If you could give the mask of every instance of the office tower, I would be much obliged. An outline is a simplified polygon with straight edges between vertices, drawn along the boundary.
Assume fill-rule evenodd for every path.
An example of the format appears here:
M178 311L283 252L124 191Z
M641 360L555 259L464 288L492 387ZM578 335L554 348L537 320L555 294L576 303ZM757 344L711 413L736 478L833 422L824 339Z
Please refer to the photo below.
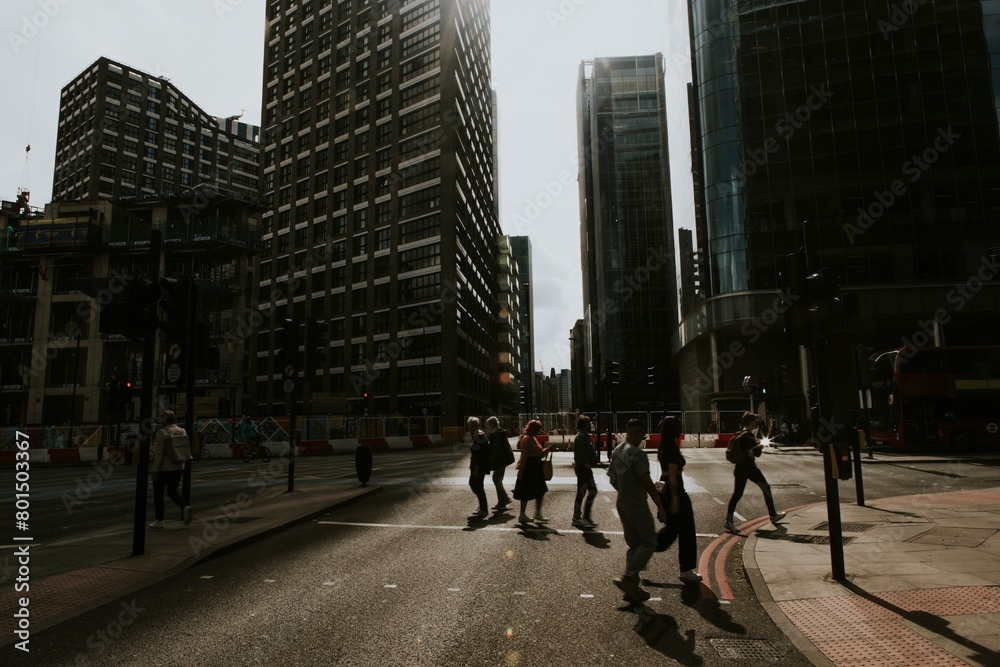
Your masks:
M676 279L662 54L637 57L602 58L580 64L578 85L581 221L585 308L588 312L595 351L593 356L599 384L597 391L602 409L639 410L675 409L678 403L676 375L671 369L667 333L676 330L678 303ZM657 367L660 379L654 392L648 388L648 368ZM617 384L611 377L617 371Z
M678 229L678 246L680 261L680 268L681 284L680 288L681 310L682 316L690 312L701 298L701 282L699 262L699 255L694 246L694 235L690 229Z
M329 345L324 363L306 369L312 395L297 395L301 410L358 414L365 391L373 413L412 415L426 410L447 425L461 425L466 415L488 413L497 378L495 246L501 231L494 215L489 3L483 0L292 2L268 1L264 68L262 189L268 208L263 217L265 252L260 265L260 302L271 327L257 339L257 397L267 411L279 413L287 409L279 360L273 354L280 325L312 318L325 324Z
M522 381L521 412L528 413L534 411L534 401L536 395L534 377L534 345L533 312L532 255L530 238L526 236L510 236L509 240L512 253L518 267L519 275L519 299L520 311L517 337L518 357Z
M995 183L1000 167L1000 142L995 94L1000 88L1000 70L990 67L1000 49L994 3L927 1L901 18L895 5L860 3L836 8L810 1L740 7L739 13L717 0L691 0L692 65L699 135L692 149L699 153L703 182L698 192L706 226L697 244L707 251L708 264L699 268L708 297L682 320L676 346L685 410L743 409L749 398L741 386L744 376L766 377L769 366L785 375L782 396L767 399L767 411L806 424L810 378L803 364L804 349L786 342L779 291L781 259L804 245L815 255L816 264L836 271L847 292L859 296L860 316L850 331L823 343L832 368L849 369L850 348L859 344L877 351L905 346L995 344L999 282L983 279L1000 256L1000 192ZM843 425L858 402L851 372L835 372L829 405L836 404L834 418ZM983 288L967 298L955 297L969 281ZM803 231L806 220L814 231L808 238Z
M596 407L593 403L592 371L588 331L585 319L580 319L575 322L570 332L570 344L572 388L573 405L570 407L585 412L595 411Z
M520 299L520 274L509 236L501 236L498 240L497 267L498 283L497 299L498 312L497 344L499 381L497 385L497 394L491 403L500 415L516 415L522 412L521 405L521 388L527 377L522 369L522 361L520 357L520 341L522 310Z
M249 200L258 200L258 127L238 122L239 116L220 118L209 115L164 77L157 77L102 57L61 90L52 197L53 202L166 194L179 194L199 185Z

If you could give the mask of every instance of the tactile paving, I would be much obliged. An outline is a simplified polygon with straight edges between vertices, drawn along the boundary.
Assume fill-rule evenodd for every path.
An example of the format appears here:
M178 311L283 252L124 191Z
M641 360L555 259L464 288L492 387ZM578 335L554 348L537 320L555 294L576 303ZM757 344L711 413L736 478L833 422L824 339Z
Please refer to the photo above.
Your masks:
M932 589L892 591L876 593L878 597L910 614L949 616L995 613L1000 612L1000 588L992 586L937 588Z
M0 615L9 619L17 608L19 597L28 597L32 625L36 627L43 625L70 612L115 596L153 577L152 573L104 567L89 567L31 581L29 594L15 593L11 590L0 597Z
M836 597L778 602L779 606L792 623L836 665L899 665L959 667L965 663L899 622L899 617L873 602L853 596Z

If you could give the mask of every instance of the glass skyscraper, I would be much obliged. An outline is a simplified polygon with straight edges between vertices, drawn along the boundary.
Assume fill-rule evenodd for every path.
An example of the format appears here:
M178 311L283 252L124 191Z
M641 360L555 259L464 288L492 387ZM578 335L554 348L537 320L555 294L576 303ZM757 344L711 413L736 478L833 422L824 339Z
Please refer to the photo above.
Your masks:
M677 329L678 309L662 54L637 57L601 58L580 64L578 84L578 102L582 253L586 318L591 334L595 378L599 384L597 404L589 409L607 409L609 395L615 411L677 409L677 377L669 368L669 337ZM651 390L648 377L650 366L657 369L656 389ZM619 375L617 384L612 385L611 371L616 363Z
M703 213L697 246L706 250L700 283L707 298L684 317L674 347L686 410L746 406L742 377L784 373L784 415L802 419L809 379L803 371L800 350L785 343L778 290L781 258L804 245L841 277L845 290L858 294L862 315L851 333L830 344L835 367L845 368L848 345L862 344L878 349L898 347L930 318L930 344L980 344L1000 341L995 324L1000 295L996 281L983 280L983 289L962 304L948 302L952 289L993 270L1000 255L1000 141L996 98L999 68L991 63L1000 49L1000 18L995 2L926 1L910 13L900 13L889 1L832 5L814 0L775 3L690 0L695 122L696 205ZM850 372L834 376L841 413L852 406ZM815 232L807 239L802 232L806 221Z

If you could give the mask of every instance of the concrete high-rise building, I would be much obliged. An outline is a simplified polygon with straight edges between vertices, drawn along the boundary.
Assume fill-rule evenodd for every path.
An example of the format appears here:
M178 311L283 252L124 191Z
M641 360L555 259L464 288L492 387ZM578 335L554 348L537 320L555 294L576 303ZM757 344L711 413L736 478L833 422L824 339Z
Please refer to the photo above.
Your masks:
M204 111L164 77L155 76L102 57L61 90L52 202L105 199L145 195L182 194L198 186L252 201L258 200L259 127L239 122L237 117L217 118Z
M614 411L675 409L679 403L676 374L672 370L665 332L676 330L678 303L671 198L663 61L662 54L636 57L602 58L580 64L578 87L579 140L580 146L581 248L583 252L584 302L592 333L598 402L606 410L611 399ZM649 390L648 368L657 366L659 379L656 393ZM612 363L617 365L621 377L615 386L610 381Z
M518 266L519 278L519 294L518 301L520 308L517 337L518 355L522 384L521 411L528 413L535 410L534 404L536 393L535 384L531 379L535 374L533 348L534 344L533 325L533 292L531 262L532 256L530 239L526 236L510 236L509 241L512 254Z
M998 344L996 316L1000 303L1000 281L983 279L1000 258L1000 137L996 102L1000 88L998 13L995 3L927 0L900 22L883 3L855 3L834 9L817 1L748 4L733 12L732 2L689 0L696 135L692 148L702 173L696 195L706 223L697 243L707 254L699 273L707 298L685 315L674 343L685 410L744 409L748 396L741 386L744 376L783 375L781 396L767 398L767 412L806 424L809 386L816 380L807 369L805 349L788 343L782 331L781 258L806 245L816 263L837 273L847 293L857 295L861 312L851 331L822 344L833 368L849 368L851 348L896 349L918 340L917 346ZM837 372L823 406L843 425L857 399L851 372ZM969 281L981 288L971 298L953 298ZM931 416L907 416L921 432Z
M445 425L460 425L467 414L487 414L497 380L496 243L501 231L494 215L490 21L488 0L292 2L268 1L264 66L262 191L268 207L263 217L265 252L260 265L260 306L273 312L272 322L313 318L326 323L330 346L323 366L307 369L313 394L299 410L351 413L360 411L364 391L370 395L370 409L378 414L437 414ZM256 369L258 398L271 412L283 412L286 406L273 329L259 336Z
M522 309L520 301L520 279L519 268L513 253L509 236L501 236L498 240L497 266L498 276L497 304L499 309L497 315L498 328L497 332L499 381L497 387L498 393L492 403L500 415L518 415L521 411L521 387L529 379L522 367L520 341Z

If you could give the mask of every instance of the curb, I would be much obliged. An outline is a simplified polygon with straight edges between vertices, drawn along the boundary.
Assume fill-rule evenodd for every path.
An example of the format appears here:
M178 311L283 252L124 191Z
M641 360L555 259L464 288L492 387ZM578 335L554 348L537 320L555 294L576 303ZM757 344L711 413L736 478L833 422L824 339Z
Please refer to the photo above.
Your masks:
M756 595L761 606L778 628L796 649L814 665L818 667L836 667L836 665L801 632L784 613L770 595L770 591L757 566L755 554L758 539L755 533L751 533L743 547L742 560L743 569L753 590Z

